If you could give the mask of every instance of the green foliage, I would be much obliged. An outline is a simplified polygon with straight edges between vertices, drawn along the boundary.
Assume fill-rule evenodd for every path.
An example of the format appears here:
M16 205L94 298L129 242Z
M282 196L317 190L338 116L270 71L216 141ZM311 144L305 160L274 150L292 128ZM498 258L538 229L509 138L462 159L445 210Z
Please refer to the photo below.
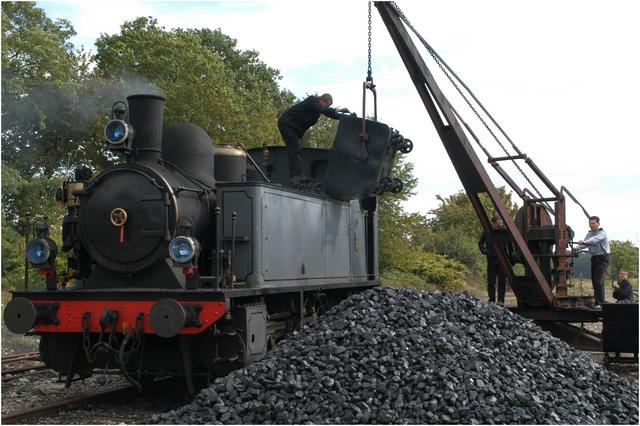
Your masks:
M20 93L25 86L31 83L44 81L59 82L68 81L74 74L77 64L68 39L76 34L72 26L67 20L59 19L54 22L47 18L43 10L35 6L34 2L2 2L2 49L3 97L7 94L6 90L12 93Z
M470 201L465 192L461 191L446 198L436 196L441 204L429 212L430 216L426 222L426 230L419 236L420 242L427 251L431 251L459 261L465 265L476 275L482 275L486 263L478 248L478 242L482 233L482 227ZM511 198L511 194L506 192L505 187L500 187L498 191L504 204L513 218L519 208ZM493 215L495 208L486 194L479 194L482 204L489 217Z
M265 143L272 144L280 140L276 124L279 111L290 97L286 92L280 93L277 87L278 72L259 61L255 51L242 52L235 48L235 41L217 31L203 30L176 30L168 31L158 25L156 20L151 18L139 18L123 23L120 34L110 35L103 34L96 43L96 75L104 79L119 78L122 85L141 86L146 90L164 95L167 99L164 124L168 125L178 122L195 122L210 135L215 143L237 144L241 142L248 146L259 146Z
M323 115L321 115L316 125L312 126L304 135L301 142L302 146L310 147L330 149L332 146L336 133L339 122Z
M613 240L610 242L611 256L611 261L610 270L617 278L617 273L622 269L628 270L631 278L637 278L638 274L639 252L637 247L630 241L623 241Z
M21 236L16 230L14 224L7 223L3 216L2 221L2 237L1 246L2 268L1 272L2 284L2 289L6 291L19 288L24 282L24 236Z
M415 288L423 290L450 290L459 291L464 289L466 278L468 271L467 267L458 261L446 258L437 254L418 250L407 253L408 257L403 265L398 265L397 267L384 269L381 273L381 278L386 285L398 288Z
M437 284L440 289L449 290L462 290L464 287L465 279L468 269L465 265L455 260L447 258L438 254L429 252L418 252L418 256L414 259L414 265L411 271L416 274L424 278L426 282Z
M433 252L425 251L424 246L424 239L428 232L426 228L427 221L424 216L417 214L409 214L404 211L400 202L406 200L413 194L417 181L413 174L413 164L407 162L397 161L394 168L393 175L401 179L405 184L405 190L399 194L386 194L379 198L379 237L380 257L379 262L382 278L387 277L390 281L389 285L400 287L412 287L424 289L457 290L463 289L468 269L463 263Z
M55 201L55 191L61 184L61 179L41 177L29 178L22 177L16 170L9 166L4 166L2 169L2 218L9 224L17 225L20 219L28 213L33 217L49 217L50 222L56 223L61 221L64 211Z
M437 285L427 282L421 277L413 273L396 269L389 269L381 271L380 276L381 282L386 286L396 288L411 288L424 291L429 291L440 290Z
M9 164L24 176L51 176L64 172L73 164L84 163L98 168L107 164L107 157L102 140L102 129L96 129L100 111L103 115L107 109L96 101L90 88L75 81L64 84L53 85L46 83L40 85L34 84L29 87L30 94L26 98L3 99L2 134L3 142L2 151L4 164Z
M75 55L68 40L75 33L70 23L65 20L53 21L46 17L44 11L31 2L2 2L2 233L2 286L5 290L18 288L23 285L24 267L24 217L27 212L34 217L48 216L50 221L57 225L52 228L52 239L59 237L61 213L57 208L54 199L55 188L60 184L59 179L51 177L60 165L60 159L77 147L80 126L70 114L76 98L66 88L73 86L74 79L81 78L86 70L86 55ZM43 284L44 280L38 276L33 282ZM65 107L55 107L56 103Z
M74 53L68 39L75 34L72 25L66 20L52 21L44 15L44 11L31 2L2 2L2 164L10 164L24 176L39 174L50 176L57 171L64 159L74 161L87 156L87 152L77 152L77 147L87 138L86 123L90 111L82 100L86 99L81 82L86 79L89 59L85 53Z
M3 216L2 221L2 245L1 249L2 265L1 274L3 291L9 291L24 288L25 245L25 238L24 233L25 225L24 220L21 220L18 225L8 222ZM45 288L45 278L39 274L37 269L29 266L29 286L32 288ZM58 274L66 270L66 266L67 258L65 254L59 252L55 263ZM50 229L50 233L49 237L58 245L61 240L61 227L52 225ZM29 239L35 237L30 234ZM30 225L33 226L33 220Z
M289 91L280 89L277 82L281 79L280 72L276 69L268 66L259 59L259 53L254 50L243 51L238 49L236 40L222 33L220 29L213 30L205 29L198 30L187 30L188 33L195 34L201 38L203 45L220 56L225 65L225 69L230 75L236 85L246 90L247 94L259 96L258 102L266 102L274 105L278 111L282 111L294 102L295 96Z
M24 178L14 169L6 165L2 169L2 290L16 289L23 285L24 269L25 221L26 213L31 216L31 225L42 220L46 217L50 226L50 238L59 244L61 240L61 228L64 209L56 203L54 196L56 188L60 186L61 178L48 178L44 177ZM38 275L36 269L30 268L31 277L30 282L40 287L44 287L44 278ZM57 271L63 271L66 266L66 256L60 252L56 261ZM29 239L34 237L33 233Z
M409 198L418 182L413 175L413 164L400 160L396 161L392 173L406 184L404 191L398 194L387 193L378 198L378 222L379 234L380 266L381 270L392 269L406 270L407 266L406 260L411 253L420 249L414 242L414 233L420 221L420 216L407 214L402 207L401 202Z

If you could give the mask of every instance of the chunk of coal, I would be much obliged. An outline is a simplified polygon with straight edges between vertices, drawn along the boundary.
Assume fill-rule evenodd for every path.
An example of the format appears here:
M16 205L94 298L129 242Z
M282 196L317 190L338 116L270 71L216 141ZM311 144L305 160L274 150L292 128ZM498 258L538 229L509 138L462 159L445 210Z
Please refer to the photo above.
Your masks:
M330 310L312 324L279 343L261 360L217 380L184 408L152 417L151 423L184 424L188 423L367 424L499 423L554 424L638 424L638 382L620 378L592 361L583 354L538 328L535 324L496 305L486 303L465 293L423 292L408 289L398 290L382 287L356 294Z

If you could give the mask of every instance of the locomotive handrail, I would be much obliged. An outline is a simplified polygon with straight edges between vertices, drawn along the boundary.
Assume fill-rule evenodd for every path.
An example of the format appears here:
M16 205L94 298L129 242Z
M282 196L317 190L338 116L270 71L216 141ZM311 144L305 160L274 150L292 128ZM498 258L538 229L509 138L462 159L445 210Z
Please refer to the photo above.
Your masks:
M259 166L253 159L249 154L244 144L240 143L239 145L241 146L247 158L252 164L259 172L265 180L267 183L271 183L270 179L269 179Z
M101 173L100 175L83 190L79 191L74 191L74 195L80 195L78 196L89 195L94 191L96 186L100 184L103 179L112 174L122 170L131 171L138 173L149 179L150 182L157 188L161 190L166 190L166 188L156 182L155 178L141 170L136 169L129 164L125 165L120 165L113 168L106 172Z
M202 187L206 187L206 189L204 188L205 193L214 191L215 189L205 183L194 177L187 174L179 167L173 163L165 159L161 159L157 161L163 165L167 165L171 167L179 173L188 180Z
M198 189L190 188L182 186L177 186L174 190L175 194L177 195L181 192L191 192L196 193L202 196L207 194L207 191L203 189Z

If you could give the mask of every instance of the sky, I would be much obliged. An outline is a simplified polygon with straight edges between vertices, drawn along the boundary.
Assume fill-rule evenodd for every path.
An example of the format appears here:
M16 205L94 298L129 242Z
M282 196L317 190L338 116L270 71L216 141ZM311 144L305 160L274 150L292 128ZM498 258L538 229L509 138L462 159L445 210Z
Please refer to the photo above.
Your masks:
M484 1L452 0L446 1L397 1L410 22L471 89L523 153L528 155L556 187L566 186L592 215L598 215L610 239L640 241L640 229L637 218L640 207L637 124L640 113L640 56L638 52L640 3L634 0L593 1L589 0ZM269 1L187 2L128 2L116 5L112 2L38 2L50 18L68 18L78 35L71 40L75 46L95 50L93 44L100 33L116 34L123 22L141 16L153 16L166 28L218 28L238 41L238 48L259 51L261 60L282 73L281 85L299 97L314 93L332 93L335 107L346 107L362 115L362 84L367 72L367 2L361 0L343 1ZM460 181L375 7L372 14L372 73L378 96L378 120L396 129L414 143L414 151L406 156L414 165L419 183L415 194L405 205L405 210L425 214L439 205L436 195L446 197L463 189ZM481 141L495 157L505 155L442 78L433 62L426 62L447 95L481 137ZM567 221L580 240L588 230L587 218L577 204L567 201ZM532 189L514 168L508 169L519 185ZM497 187L505 184L492 170L488 171ZM367 115L373 111L371 95L367 99ZM519 163L528 176L534 175L523 163ZM536 188L543 187L539 181L531 179ZM486 156L475 146L483 163Z

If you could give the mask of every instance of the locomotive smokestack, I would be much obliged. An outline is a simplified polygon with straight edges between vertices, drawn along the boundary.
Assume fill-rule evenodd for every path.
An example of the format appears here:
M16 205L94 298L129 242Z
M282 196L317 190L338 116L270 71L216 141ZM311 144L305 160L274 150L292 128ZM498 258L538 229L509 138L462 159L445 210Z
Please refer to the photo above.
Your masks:
M149 162L154 163L162 157L162 143L163 119L165 98L157 95L140 95L132 95L127 98L129 105L129 121L135 132L131 160L135 162Z

